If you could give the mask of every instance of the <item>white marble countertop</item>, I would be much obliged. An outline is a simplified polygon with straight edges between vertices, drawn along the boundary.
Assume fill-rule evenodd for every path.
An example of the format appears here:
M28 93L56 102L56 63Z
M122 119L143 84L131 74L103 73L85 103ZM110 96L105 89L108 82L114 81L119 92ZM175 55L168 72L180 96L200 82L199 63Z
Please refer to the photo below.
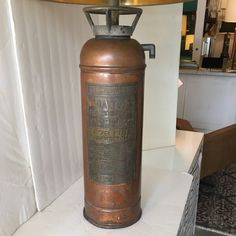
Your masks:
M203 141L204 134L199 132L184 131L178 130L176 132L176 145L174 146L143 151L142 159L144 164L148 166L151 164L157 165L159 169L163 169L174 170L188 173L191 166L194 158L196 154L200 148L199 144Z
M143 170L142 193L142 209L143 213L141 219L135 224L126 228L113 230L107 229L101 229L94 226L85 220L82 213L83 209L83 180L82 178L73 185L61 196L53 203L42 212L38 213L34 216L15 233L14 236L99 236L173 236L177 235L178 230L191 184L192 180L192 176L188 174L164 170L160 170L153 164L151 169L144 166Z
M220 70L214 70L202 68L196 69L183 69L181 68L179 72L181 76L181 74L199 75L201 75L215 76L226 77L235 77L236 79L236 73L234 72L224 72Z
M140 220L135 224L127 228L114 230L97 228L85 220L82 213L83 207L83 178L80 179L73 185L62 195L54 202L42 212L37 213L25 224L18 229L14 236L100 236L173 236L177 235L178 230L193 177L187 173L195 156L199 149L199 145L202 140L203 134L194 132L177 131L176 140L176 146L144 151L143 153L142 176L142 206L143 214Z

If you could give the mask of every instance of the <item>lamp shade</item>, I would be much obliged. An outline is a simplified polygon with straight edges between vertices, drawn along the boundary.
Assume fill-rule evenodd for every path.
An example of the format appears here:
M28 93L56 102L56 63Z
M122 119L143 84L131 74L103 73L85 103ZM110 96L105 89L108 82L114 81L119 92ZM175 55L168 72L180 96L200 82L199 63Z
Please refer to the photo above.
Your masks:
M121 0L117 1L107 0L44 0L47 1L62 3L74 4L91 5L114 5L114 3L118 2L120 6L139 6L156 5L171 4L175 3L188 2L192 0Z
M225 16L225 22L236 22L236 0L228 0L227 2Z

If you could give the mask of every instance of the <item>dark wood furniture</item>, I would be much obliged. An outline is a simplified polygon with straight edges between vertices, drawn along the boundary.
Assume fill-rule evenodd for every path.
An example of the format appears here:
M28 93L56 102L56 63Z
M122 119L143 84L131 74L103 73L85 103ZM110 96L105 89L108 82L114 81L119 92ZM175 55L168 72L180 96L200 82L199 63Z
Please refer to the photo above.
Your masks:
M204 135L203 150L203 155L201 169L201 178L202 178L224 168L232 163L236 162L236 124L231 125L218 130L208 133ZM186 120L181 119L177 118L177 126L176 124L177 129L190 131L194 131L190 123Z

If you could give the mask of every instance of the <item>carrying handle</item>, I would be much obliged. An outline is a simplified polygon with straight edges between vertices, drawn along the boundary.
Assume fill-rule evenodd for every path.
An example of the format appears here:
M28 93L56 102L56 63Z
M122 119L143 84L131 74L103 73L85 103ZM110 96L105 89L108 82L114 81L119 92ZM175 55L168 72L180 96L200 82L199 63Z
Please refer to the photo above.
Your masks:
M154 59L156 56L155 49L155 45L153 44L141 44L144 50L144 51L148 51L149 53L149 57L150 59Z
M140 17L142 13L142 9L138 8L129 7L113 6L106 6L102 7L97 6L93 7L87 7L83 9L84 12L92 30L94 30L94 27L96 27L92 19L91 14L101 14L106 15L106 25L108 29L108 31L111 31L112 26L119 25L119 16L122 15L136 15L131 25L132 26L128 26L130 30L128 31L132 34L134 31Z

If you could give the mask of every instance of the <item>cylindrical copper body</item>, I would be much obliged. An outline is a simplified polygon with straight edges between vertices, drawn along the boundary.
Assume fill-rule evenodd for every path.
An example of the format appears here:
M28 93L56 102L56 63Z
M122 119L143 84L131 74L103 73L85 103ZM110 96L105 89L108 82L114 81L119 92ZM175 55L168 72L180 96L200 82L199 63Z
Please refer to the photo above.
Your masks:
M116 228L125 227L136 222L141 217L140 198L141 164L142 130L144 78L145 60L143 48L136 40L128 38L98 38L90 39L84 46L81 52L81 78L82 100L83 132L84 179L85 191L85 202L84 215L89 221L97 226L105 228Z

